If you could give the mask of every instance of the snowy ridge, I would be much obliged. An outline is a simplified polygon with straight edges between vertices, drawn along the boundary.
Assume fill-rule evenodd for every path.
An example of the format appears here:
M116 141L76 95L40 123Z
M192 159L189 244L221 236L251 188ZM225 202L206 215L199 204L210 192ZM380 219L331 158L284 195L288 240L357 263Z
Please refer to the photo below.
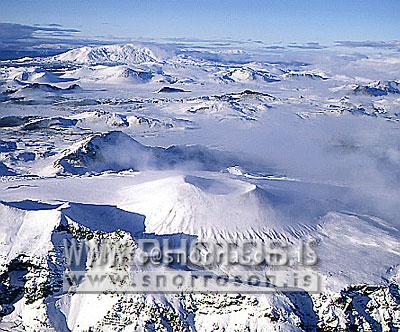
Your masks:
M354 88L353 93L357 95L362 94L378 97L376 96L384 96L390 94L400 94L400 83L396 81L377 81L375 82L371 82L370 84L366 85L359 85Z
M108 133L95 135L75 144L71 147L62 152L60 157L54 163L54 167L58 173L83 174L87 172L100 172L108 170L115 171L127 170L166 169L188 169L221 170L231 165L233 159L229 154L215 150L213 151L201 146L171 146L167 148L145 146L135 140L128 135L120 131L113 131Z

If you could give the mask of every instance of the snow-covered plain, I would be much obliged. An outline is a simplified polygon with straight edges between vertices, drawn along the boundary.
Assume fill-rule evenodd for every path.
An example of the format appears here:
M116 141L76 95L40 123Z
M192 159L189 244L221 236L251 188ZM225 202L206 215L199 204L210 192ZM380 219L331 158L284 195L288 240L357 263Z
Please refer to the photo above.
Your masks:
M154 43L120 45L88 46L48 58L30 58L0 62L0 329L17 331L134 331L138 330L259 331L349 331L393 331L400 327L400 190L400 56L390 50L362 50L340 47L312 50L227 46ZM133 242L143 236L194 237L198 239L237 242L244 239L289 241L315 240L318 263L313 268L321 277L321 294L309 294L305 292L262 294L64 294L58 286L64 266L59 259L62 240L74 237L128 239ZM217 266L214 273L226 272L222 266Z

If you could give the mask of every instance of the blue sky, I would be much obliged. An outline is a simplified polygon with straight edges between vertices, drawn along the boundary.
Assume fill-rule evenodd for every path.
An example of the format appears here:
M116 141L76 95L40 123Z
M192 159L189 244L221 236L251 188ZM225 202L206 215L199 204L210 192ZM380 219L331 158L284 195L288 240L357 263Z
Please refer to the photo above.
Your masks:
M224 38L261 40L267 42L299 42L316 41L322 43L328 43L338 40L389 40L400 39L400 0L303 0L256 0L252 1L238 0L180 0L155 0L151 1L131 0L15 0L11 1L0 0L0 22L7 22L31 25L36 24L60 24L66 27L80 29L83 35L92 36L113 36L127 38L164 38L168 37L214 39Z

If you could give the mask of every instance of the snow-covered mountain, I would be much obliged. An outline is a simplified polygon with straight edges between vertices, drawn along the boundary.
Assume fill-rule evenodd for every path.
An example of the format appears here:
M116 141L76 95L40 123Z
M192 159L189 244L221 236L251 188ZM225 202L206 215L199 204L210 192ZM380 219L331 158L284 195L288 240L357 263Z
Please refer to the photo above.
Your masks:
M131 64L137 64L149 62L157 62L158 58L151 49L131 44L124 44L122 45L89 46L87 46L71 50L56 56L53 59L57 61L85 64L99 64L108 63Z
M80 68L69 72L63 75L64 78L77 79L84 81L104 83L129 84L130 83L145 83L149 81L153 78L154 74L150 68L140 69L142 68L133 68L129 66L125 65L107 66L101 65L98 65L85 68Z
M8 77L18 81L27 82L50 83L58 83L62 82L71 81L68 79L64 79L55 73L38 67L25 68L21 67L14 68L10 68L8 75Z

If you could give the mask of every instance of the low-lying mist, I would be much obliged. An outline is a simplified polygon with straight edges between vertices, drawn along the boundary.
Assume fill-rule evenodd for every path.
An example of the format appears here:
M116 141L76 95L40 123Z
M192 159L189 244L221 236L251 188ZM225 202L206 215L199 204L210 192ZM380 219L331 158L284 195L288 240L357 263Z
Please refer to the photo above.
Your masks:
M301 119L291 112L283 110L272 110L266 114L255 124L249 124L233 121L214 122L208 121L200 124L201 129L189 133L168 135L162 138L162 144L166 146L178 142L182 144L192 144L201 143L235 153L240 157L257 163L260 172L273 172L277 175L283 175L303 181L347 187L351 189L351 194L343 199L360 208L363 212L374 213L379 217L387 218L399 226L400 210L398 206L400 199L400 137L397 123L379 118L347 114L340 116L321 115L311 119ZM145 144L153 144L152 139L147 137ZM160 136L156 142L160 145Z

